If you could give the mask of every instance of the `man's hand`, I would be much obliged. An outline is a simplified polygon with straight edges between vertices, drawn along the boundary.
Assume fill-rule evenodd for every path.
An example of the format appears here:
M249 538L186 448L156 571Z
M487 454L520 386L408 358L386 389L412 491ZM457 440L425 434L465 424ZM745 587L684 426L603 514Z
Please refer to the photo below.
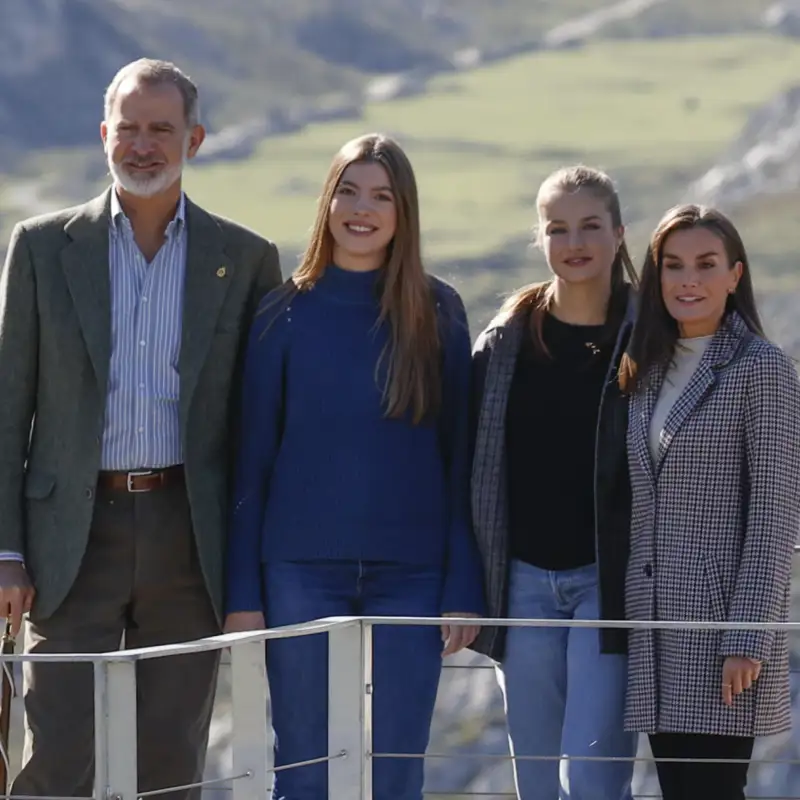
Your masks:
M442 640L445 646L442 653L442 657L454 654L467 647L476 639L480 631L480 626L445 625L441 625ZM479 615L471 613L464 613L450 612L441 615L445 617L468 618L479 618Z
M758 678L761 670L761 663L752 659L744 657L730 656L725 659L722 672L722 698L724 703L731 707L734 697L749 689Z
M19 633L22 622L22 616L30 611L35 595L35 590L23 565L17 561L0 561L0 616L10 619L12 636L16 637Z
M225 619L223 629L223 633L245 632L255 630L261 630L266 628L264 616L262 612L258 611L242 611L228 614Z

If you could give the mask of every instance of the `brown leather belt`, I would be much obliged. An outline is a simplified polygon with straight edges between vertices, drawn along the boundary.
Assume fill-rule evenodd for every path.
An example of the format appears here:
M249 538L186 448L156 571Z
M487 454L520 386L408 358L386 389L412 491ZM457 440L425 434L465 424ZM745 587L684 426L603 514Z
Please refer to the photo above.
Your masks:
M98 488L131 492L147 492L179 483L184 480L184 472L183 465L176 465L171 467L160 469L125 471L101 471L98 475Z

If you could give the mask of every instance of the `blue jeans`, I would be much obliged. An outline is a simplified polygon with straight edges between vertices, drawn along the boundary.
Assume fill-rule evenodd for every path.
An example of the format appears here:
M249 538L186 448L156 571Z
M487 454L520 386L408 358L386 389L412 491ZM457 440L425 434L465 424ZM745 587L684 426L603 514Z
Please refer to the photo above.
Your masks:
M265 564L263 573L268 627L296 624L324 617L344 615L387 616L440 616L444 573L439 569L397 564L331 561L327 562L278 562ZM425 754L442 666L443 644L438 626L375 626L373 640L373 753ZM267 653L267 667L276 742L275 766L283 766L328 755L328 634L315 635L269 642ZM421 800L424 780L424 760L376 758L373 762L373 800ZM274 800L323 800L328 797L327 762L276 772Z
M630 800L634 761L559 761L559 756L632 757L636 755L638 735L624 731L623 720L627 676L626 657L600 653L598 629L582 628L510 628L508 632L504 658L497 675L505 698L510 747L515 756L554 756L553 760L515 761L515 781L519 800ZM540 619L599 619L596 565L553 573L516 560L511 565L509 607L509 618Z

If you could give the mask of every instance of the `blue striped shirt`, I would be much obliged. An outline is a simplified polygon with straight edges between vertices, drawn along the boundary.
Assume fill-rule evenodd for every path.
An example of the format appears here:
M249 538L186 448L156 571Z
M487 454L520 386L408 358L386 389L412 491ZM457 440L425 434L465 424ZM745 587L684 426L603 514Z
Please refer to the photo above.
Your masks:
M179 425L179 395L180 383L178 365L181 341L183 296L187 246L185 199L183 192L175 216L167 226L164 244L149 265L135 241L131 224L121 207L116 192L112 190L109 247L111 297L112 345L101 459L101 470L130 470L165 467L183 462Z
M112 190L109 247L112 317L112 348L101 460L101 470L129 470L170 466L183 461L179 427L179 385L178 360L181 342L183 295L187 242L185 219L185 197L183 192L175 216L166 229L166 240L153 261L149 265L135 242L131 225L120 205L116 192ZM0 560L24 560L20 553L0 550Z

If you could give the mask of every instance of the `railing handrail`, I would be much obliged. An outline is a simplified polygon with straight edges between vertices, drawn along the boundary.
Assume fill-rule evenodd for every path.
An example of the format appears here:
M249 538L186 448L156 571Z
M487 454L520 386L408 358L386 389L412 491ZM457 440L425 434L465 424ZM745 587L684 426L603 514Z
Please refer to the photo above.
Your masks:
M343 617L322 619L288 626L224 634L176 643L93 653L80 652L74 653L57 653L3 654L0 661L5 662L49 662L112 663L138 661L165 656L173 656L205 652L230 648L234 645L311 635L360 624L360 619L356 617Z
M697 630L800 631L800 621L779 623L685 621L523 619L475 617L406 617L339 616L318 619L309 622L260 630L217 635L187 642L93 653L52 653L3 655L2 662L55 662L112 663L128 661L137 661L166 656L182 655L226 649L239 644L310 635L327 632L344 627L365 623L371 625L444 625L508 627L553 627L645 629ZM800 554L800 543L794 546L794 554Z
M659 630L722 631L731 630L800 632L800 621L764 623L760 622L613 620L459 617L370 616L342 616L324 618L304 623L250 631L224 634L184 642L94 653L44 653L3 655L2 662L55 662L112 663L138 661L168 656L184 655L226 649L235 645L318 634L358 625L438 626L442 625L508 627L610 628L636 630Z
M357 617L326 618L340 620L354 620L371 625L382 624L409 625L445 625L516 627L625 628L635 630L669 629L674 630L713 630L717 631L730 630L779 631L793 632L800 631L800 621L778 622L771 623L739 621L735 622L702 621L628 620L583 619L513 618L459 617L382 617L361 616Z

